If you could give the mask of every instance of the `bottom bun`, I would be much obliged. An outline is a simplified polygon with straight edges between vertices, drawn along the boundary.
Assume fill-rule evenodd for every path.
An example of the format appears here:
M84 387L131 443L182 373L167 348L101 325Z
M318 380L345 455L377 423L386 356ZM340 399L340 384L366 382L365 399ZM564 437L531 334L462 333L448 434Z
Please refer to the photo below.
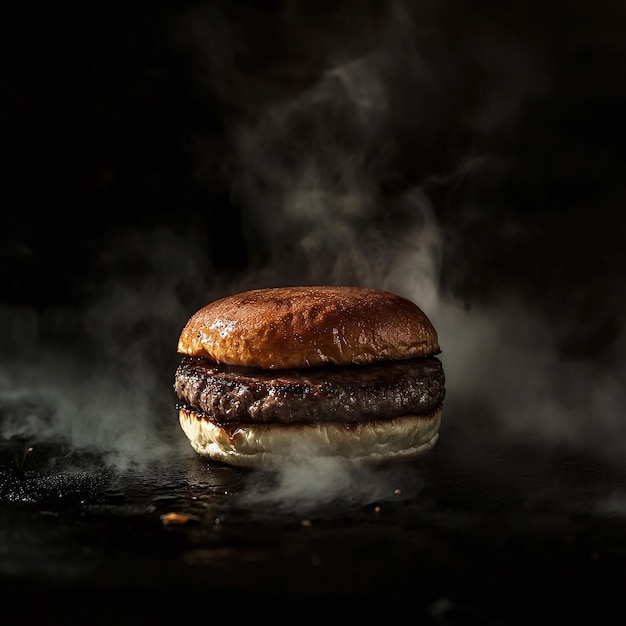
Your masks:
M411 415L389 420L352 424L326 423L293 425L279 424L243 424L233 428L224 428L208 420L198 417L192 410L179 409L180 424L195 451L200 455L216 461L243 468L277 468L289 463L300 462L319 457L333 457L359 463L381 463L416 459L427 453L437 442L442 412L440 408L427 415Z

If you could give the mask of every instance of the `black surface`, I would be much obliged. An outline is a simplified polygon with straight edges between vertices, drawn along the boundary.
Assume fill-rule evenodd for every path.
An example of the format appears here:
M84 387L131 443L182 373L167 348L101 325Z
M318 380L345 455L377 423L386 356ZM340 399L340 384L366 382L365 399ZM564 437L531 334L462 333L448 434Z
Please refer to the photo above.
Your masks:
M312 612L333 606L349 607L351 617L393 615L407 611L418 622L438 624L518 624L551 615L565 621L583 616L618 621L625 615L620 601L626 581L626 492L623 472L573 451L509 445L460 446L445 437L430 455L418 463L360 472L337 472L324 491L310 485L288 495L282 478L211 464L193 454L182 453L147 466L123 470L108 468L89 455L55 445L3 443L0 479L0 512L2 612L7 619L22 620L45 614L52 623L111 623L166 623L163 611L172 609L177 619L193 616L198 604L224 604L243 614L264 607L306 606ZM185 516L183 523L166 523L169 512Z

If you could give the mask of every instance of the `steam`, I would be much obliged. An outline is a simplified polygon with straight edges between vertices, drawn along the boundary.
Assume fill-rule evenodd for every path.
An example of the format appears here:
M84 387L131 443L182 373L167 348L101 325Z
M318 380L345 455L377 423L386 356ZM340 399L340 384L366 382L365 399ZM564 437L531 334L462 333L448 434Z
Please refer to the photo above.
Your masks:
M188 288L188 283L207 284L197 272L198 262L181 241L168 232L156 229L146 233L130 232L114 238L102 253L102 263L112 274L110 281L105 283L94 303L84 309L51 309L39 315L28 309L0 308L0 324L8 330L3 347L3 367L0 371L0 436L7 439L22 439L26 442L52 441L101 454L104 462L119 469L167 457L178 448L176 431L172 430L176 417L171 393L177 334L188 316L177 294ZM128 272L134 261L138 263L136 272Z
M480 432L481 423L464 425L461 429L466 435L489 445L496 441L523 442L544 446L565 446L622 466L626 451L626 424L623 418L623 408L626 398L622 382L626 369L622 359L610 363L564 357L556 345L552 326L521 299L507 298L467 311L445 300L440 302L434 316L444 340L444 361L449 391L446 401L446 409L452 418L462 422L466 416L482 414L488 418L489 432ZM614 348L617 354L623 354L624 333L616 340Z
M420 286L420 302L427 305L435 299L440 270L441 236L428 198L420 187L412 187L392 197L384 197L380 187L395 149L388 122L388 95L384 81L391 59L382 53L367 55L330 70L305 92L286 102L278 103L261 112L253 125L246 125L235 134L239 167L233 190L244 209L251 248L263 251L264 257L258 259L261 272L248 278L252 282L271 281L370 285L402 292L411 284Z
M387 467L357 467L337 458L312 457L305 462L294 462L271 474L261 473L252 474L245 487L235 498L236 504L242 507L254 507L258 512L267 511L299 515L318 514L325 509L336 513L370 505L376 506L393 501L401 501L418 495L423 485L422 476L399 465Z

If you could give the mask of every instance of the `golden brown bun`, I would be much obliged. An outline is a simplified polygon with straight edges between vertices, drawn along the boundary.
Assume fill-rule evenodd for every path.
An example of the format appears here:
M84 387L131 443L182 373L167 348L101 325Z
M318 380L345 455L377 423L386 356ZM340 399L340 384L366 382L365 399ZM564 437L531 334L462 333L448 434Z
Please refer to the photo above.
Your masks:
M354 287L313 286L309 287L288 287L252 290L217 300L197 311L182 330L178 344L178 353L211 358L215 362L268 369L299 368L330 363L338 364L367 363L383 360L408 358L438 354L440 350L436 331L424 312L414 303L400 296L384 291Z
M327 457L356 463L373 464L413 460L421 457L431 450L438 438L442 408L427 415L404 416L396 419L367 422L348 426L340 423L325 423L300 425L272 424L245 424L233 429L227 429L205 419L198 418L192 410L179 409L180 424L195 451L200 455L220 462L244 468L276 469L292 463Z

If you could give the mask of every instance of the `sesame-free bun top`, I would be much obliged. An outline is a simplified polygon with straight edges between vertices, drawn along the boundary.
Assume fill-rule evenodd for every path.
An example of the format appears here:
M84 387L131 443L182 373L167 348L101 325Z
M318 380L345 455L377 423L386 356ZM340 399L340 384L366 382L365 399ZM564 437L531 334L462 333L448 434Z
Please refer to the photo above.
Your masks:
M219 363L268 369L301 368L331 363L339 365L357 364L438 354L440 350L436 331L425 313L413 302L393 293L367 288L343 286L309 286L305 287L282 287L250 290L213 301L195 313L182 330L178 344L178 353L207 358Z

